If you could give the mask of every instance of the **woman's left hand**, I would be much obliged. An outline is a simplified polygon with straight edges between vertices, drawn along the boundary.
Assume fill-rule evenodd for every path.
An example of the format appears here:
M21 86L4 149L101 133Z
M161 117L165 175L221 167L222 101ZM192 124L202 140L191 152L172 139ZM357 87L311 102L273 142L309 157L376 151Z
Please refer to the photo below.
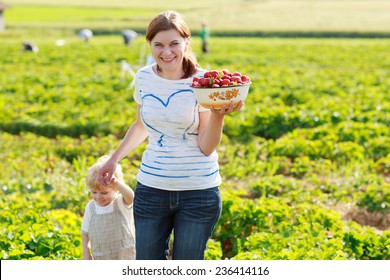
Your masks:
M223 104L221 108L222 109L215 109L212 105L210 108L211 112L214 113L218 114L223 115L229 114L236 111L240 111L243 107L244 105L243 101L239 101L239 102L235 108L233 102Z

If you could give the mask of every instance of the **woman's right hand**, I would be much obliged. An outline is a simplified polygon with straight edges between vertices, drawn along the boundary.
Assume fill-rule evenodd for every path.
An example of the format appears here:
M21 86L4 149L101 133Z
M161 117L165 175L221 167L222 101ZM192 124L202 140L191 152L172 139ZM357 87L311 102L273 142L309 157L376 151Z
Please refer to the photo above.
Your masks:
M99 182L105 186L109 186L109 184L110 184L116 169L117 165L117 163L113 160L110 158L107 162L100 167L98 177Z

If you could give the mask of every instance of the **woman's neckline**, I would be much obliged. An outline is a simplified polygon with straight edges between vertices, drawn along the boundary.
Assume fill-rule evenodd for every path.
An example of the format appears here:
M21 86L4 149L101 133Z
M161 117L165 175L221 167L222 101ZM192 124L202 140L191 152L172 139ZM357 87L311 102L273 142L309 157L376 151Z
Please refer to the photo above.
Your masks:
M162 74L164 73L158 69L158 64L156 63L152 65L152 70L155 75L160 78L168 81L175 81L184 80L184 79L180 77L178 78L172 78L166 77Z

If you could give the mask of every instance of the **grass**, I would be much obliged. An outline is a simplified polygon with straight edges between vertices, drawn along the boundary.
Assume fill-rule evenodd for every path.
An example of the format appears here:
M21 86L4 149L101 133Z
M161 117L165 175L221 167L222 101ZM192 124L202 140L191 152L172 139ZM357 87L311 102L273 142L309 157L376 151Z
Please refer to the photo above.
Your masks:
M342 39L231 38L213 38L210 53L200 55L200 39L194 38L193 47L202 66L217 69L239 70L253 78L253 84L244 110L239 114L226 117L225 132L219 150L223 180L224 217L216 231L227 244L244 244L245 233L253 244L263 241L261 232L269 231L270 243L268 253L285 243L287 236L278 239L279 233L292 234L290 241L291 246L308 246L303 255L314 258L330 258L332 245L344 243L342 231L317 230L323 221L331 221L348 231L346 247L356 238L355 247L365 246L364 253L372 249L381 252L374 244L381 236L369 232L370 228L349 229L330 209L337 210L348 221L353 220L385 230L389 224L388 200L384 194L388 193L388 175L381 174L369 150L383 155L389 148L377 125L388 126L389 98L389 72L390 58L387 54L390 44L390 40ZM13 130L26 123L19 136L1 132L0 157L1 161L0 176L2 191L15 192L14 198L4 194L3 204L12 206L15 212L5 211L14 220L3 236L24 234L27 226L24 217L29 221L42 213L54 218L68 231L73 223L74 235L54 235L50 240L62 239L71 247L77 246L82 208L88 197L83 191L83 173L92 159L115 148L121 139L113 137L125 132L134 117L132 91L128 88L129 76L121 77L120 61L124 59L134 64L138 62L144 39L137 39L132 46L124 46L119 36L96 36L87 45L74 35L63 38L67 43L59 48L54 44L58 37L50 35L63 27L54 15L52 19L43 24L45 36L37 29L35 42L40 48L39 53L22 53L18 36L7 32L0 48L0 79L0 117L3 123L14 122ZM133 187L142 152L138 149L122 162L128 181ZM109 122L112 133L108 136L100 136L97 128L94 136L69 138L65 129L75 127L84 132ZM253 135L252 141L241 143L238 138L250 134L275 129L285 131L284 135L274 140ZM370 199L368 206L385 205L387 210L370 214L357 203ZM328 149L351 159L330 161L322 151ZM69 250L52 257L67 259L81 256ZM26 248L23 240L14 241L4 238L5 244ZM291 260L307 247L286 250ZM280 226L270 222L281 213L292 213L285 216ZM269 195L265 201L250 195L253 190ZM322 121L331 115L336 116L322 126L312 124L314 119ZM55 138L41 137L58 128L60 134ZM241 247L242 252L255 256L254 247ZM69 211L70 217L55 216L58 211ZM249 235L251 223L259 225L258 230ZM18 209L31 210L34 215L24 216ZM336 126L339 121L353 119L342 127ZM322 138L324 146L317 144L314 134ZM359 161L359 144L366 157ZM50 228L43 222L34 224L43 229ZM368 196L370 187L380 195ZM33 191L40 195L37 203L32 197ZM299 218L302 222L299 227L292 223ZM34 203L34 209L26 208L27 203ZM123 13L122 9L112 8L117 14ZM362 252L354 257L360 259L365 257ZM332 238L316 239L318 235ZM236 252L226 250L232 257ZM86 16L85 23L93 23ZM70 7L62 7L64 13ZM264 228L269 222L272 228ZM42 203L48 208L38 207ZM28 133L30 128L35 134ZM39 16L34 15L39 23ZM238 196L238 191L245 194Z
M210 1L202 0L193 2L169 0L162 1L156 0L141 1L127 0L98 1L86 0L82 1L70 0L58 0L54 2L47 0L9 0L5 2L11 7L5 12L6 25L11 29L18 29L33 28L40 29L55 28L61 30L73 30L83 28L90 28L102 33L113 32L125 28L131 28L140 32L144 31L151 18L160 11L171 9L177 10L183 14L195 33L199 31L201 21L207 21L214 35L223 34L265 35L270 34L283 35L309 35L318 36L322 34L335 36L335 34L346 34L350 36L361 36L368 33L378 36L390 36L390 17L388 12L390 8L390 2L377 0L361 0L357 1L347 0L334 1L326 0L313 1L309 0L290 1L286 0L265 0L261 1L249 0L233 0L228 2L221 0Z

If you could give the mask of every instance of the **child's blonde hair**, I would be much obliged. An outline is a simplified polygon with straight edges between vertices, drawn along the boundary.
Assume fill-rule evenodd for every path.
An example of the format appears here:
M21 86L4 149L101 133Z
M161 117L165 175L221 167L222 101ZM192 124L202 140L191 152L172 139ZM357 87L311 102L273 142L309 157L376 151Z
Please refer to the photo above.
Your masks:
M104 155L97 160L97 162L90 167L88 173L86 177L86 184L89 189L93 191L96 191L102 189L103 185L99 182L99 170L102 165L109 159L109 155ZM115 169L114 176L115 178L122 181L124 176L123 174L121 165L117 164L116 171Z

